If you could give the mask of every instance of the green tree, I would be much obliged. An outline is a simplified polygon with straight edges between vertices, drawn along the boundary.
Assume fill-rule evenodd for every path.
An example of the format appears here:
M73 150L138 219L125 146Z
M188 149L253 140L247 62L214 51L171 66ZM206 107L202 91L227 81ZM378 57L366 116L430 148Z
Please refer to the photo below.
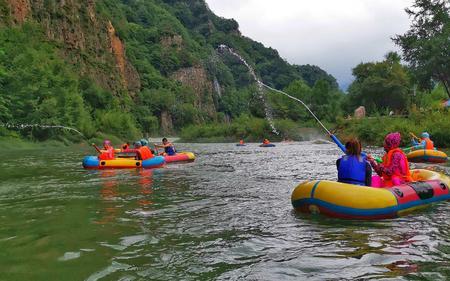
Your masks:
M443 84L450 98L450 44L449 40L450 36L450 2L447 0L416 0L411 8L406 9L407 14L413 19L409 30L403 35L398 35L392 40L402 48L404 58L409 64L422 87L429 89L433 88L432 80L439 81Z
M348 99L347 103L349 112L361 105L365 106L367 111L371 113L377 112L385 109L401 111L405 110L408 105L408 95L410 91L410 81L405 67L400 64L399 56L393 52L386 54L386 58L383 62L367 63L361 63L352 70L356 80L350 85Z
M340 105L342 98L342 93L333 87L326 79L321 79L317 81L312 89L311 105L310 107L311 109L319 119L330 121L335 121L337 117L341 114L340 109Z
M296 121L301 120L305 120L310 119L310 115L302 105L298 102L278 93L271 95L271 103L274 109L275 113L278 118L284 118L291 119ZM295 80L288 85L283 91L287 93L292 96L301 100L305 103L311 105L312 89L302 80Z

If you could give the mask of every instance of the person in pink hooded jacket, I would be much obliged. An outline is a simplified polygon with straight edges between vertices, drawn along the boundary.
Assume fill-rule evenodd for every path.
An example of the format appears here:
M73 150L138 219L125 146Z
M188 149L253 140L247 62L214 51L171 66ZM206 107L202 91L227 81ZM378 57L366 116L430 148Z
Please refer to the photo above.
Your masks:
M378 176L374 176L372 180L372 186L377 187L390 187L413 181L410 173L408 160L403 151L399 148L401 141L401 136L399 132L389 134L385 137L384 144L385 155L383 157L383 162L379 165L372 157L368 157L368 160Z

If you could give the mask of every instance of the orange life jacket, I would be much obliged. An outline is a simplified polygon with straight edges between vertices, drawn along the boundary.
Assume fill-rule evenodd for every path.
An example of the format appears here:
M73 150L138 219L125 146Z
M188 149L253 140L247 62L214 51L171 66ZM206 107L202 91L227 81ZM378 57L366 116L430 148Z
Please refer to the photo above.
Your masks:
M146 160L153 157L153 155L150 149L146 146L142 146L137 150L138 158L141 160Z
M405 182L410 182L414 180L411 176L409 168L409 164L406 156L403 151L399 148L396 148L391 150L383 156L383 165L386 167L391 166L393 154L397 152L402 154L403 156L403 165L406 169L406 174L401 174L400 170L399 169L395 170L393 175L389 175L383 174L382 176L384 183L385 186L388 187L393 186L392 181L392 177L397 177L401 179L401 180Z
M111 146L105 147L106 149L101 152L98 157L101 160L109 160L114 159L115 155L114 148Z
M426 142L425 149L430 150L434 150L434 145L433 141L432 141L428 138L423 138L422 140Z

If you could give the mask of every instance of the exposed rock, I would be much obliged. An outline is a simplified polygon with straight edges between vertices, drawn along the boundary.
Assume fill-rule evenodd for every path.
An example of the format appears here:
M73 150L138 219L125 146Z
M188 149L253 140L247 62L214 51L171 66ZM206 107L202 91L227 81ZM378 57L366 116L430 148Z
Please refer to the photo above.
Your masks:
M211 118L216 118L216 109L214 105L213 92L213 83L209 80L205 69L201 66L197 65L192 67L187 68L183 68L177 71L171 75L171 79L172 78L193 89L196 96L194 103L194 106L199 109L208 113Z
M366 111L364 106L361 106L357 108L354 112L354 114L355 118L360 119L365 117L366 115Z
M30 3L26 0L7 0L8 3L10 7L10 12L13 19L15 23L23 23L31 11L30 8Z
M172 119L170 113L166 111L162 111L161 114L160 119L161 117L161 133L164 135L169 135L173 133L174 132L173 127Z
M87 13L91 21L94 23L96 22L95 1L93 0L87 0Z
M68 62L78 65L81 75L88 76L102 87L118 94L126 89L132 94L140 90L140 81L139 74L127 59L125 46L117 35L113 26L110 21L106 21L96 14L96 7L95 0L80 1L76 0L47 1L43 0L6 0L10 7L10 19L12 23L21 24L28 18L38 21L44 28L46 36L51 40L62 44L61 53Z
M120 39L116 34L115 30L111 22L109 20L107 23L107 29L109 37L110 42L111 50L115 58L117 67L124 86L131 91L137 91L140 87L140 83L138 74L134 67L128 62L125 56L125 48L123 43Z
M116 60L116 64L119 71L121 77L123 81L124 85L127 85L127 82L125 78L125 71L126 65L125 52L124 47L122 42L117 36L115 32L115 30L111 22L109 20L107 24L107 29L111 45L111 51L114 55Z
M160 43L165 49L170 48L176 48L177 51L181 51L182 47L183 39L181 35L176 35L172 36L167 36L162 38Z

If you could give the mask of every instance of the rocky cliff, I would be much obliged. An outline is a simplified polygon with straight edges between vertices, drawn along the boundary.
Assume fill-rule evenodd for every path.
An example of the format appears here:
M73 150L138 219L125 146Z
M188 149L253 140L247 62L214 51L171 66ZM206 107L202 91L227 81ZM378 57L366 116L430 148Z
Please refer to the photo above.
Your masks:
M79 85L71 90L75 96L82 95L83 102L97 126L109 126L113 132L126 125L133 130L168 133L176 131L188 125L209 122L214 122L249 111L250 101L244 100L239 92L251 86L253 82L241 63L225 58L218 58L215 50L219 44L226 44L241 53L256 70L266 83L282 89L295 80L302 79L302 73L295 67L284 61L276 51L241 35L236 21L222 18L213 14L203 0L126 0L0 0L0 30L12 30L17 27L31 25L43 32L42 44L50 44L64 62L68 72L74 72ZM51 96L39 97L37 107ZM21 82L25 88L26 80L12 84L16 89ZM6 105L9 98L4 97ZM42 92L38 88L37 96ZM15 116L13 111L9 116ZM122 127L116 127L117 122Z
M79 70L81 74L89 76L101 86L116 93L124 89L133 93L140 91L140 82L138 73L125 56L125 45L117 35L113 26L109 20L98 16L96 12L96 4L94 0L83 1L73 0L52 1L38 0L6 0L9 10L9 24L22 24L26 21L35 21L42 25L48 38L61 46L61 53L68 62L79 65Z

